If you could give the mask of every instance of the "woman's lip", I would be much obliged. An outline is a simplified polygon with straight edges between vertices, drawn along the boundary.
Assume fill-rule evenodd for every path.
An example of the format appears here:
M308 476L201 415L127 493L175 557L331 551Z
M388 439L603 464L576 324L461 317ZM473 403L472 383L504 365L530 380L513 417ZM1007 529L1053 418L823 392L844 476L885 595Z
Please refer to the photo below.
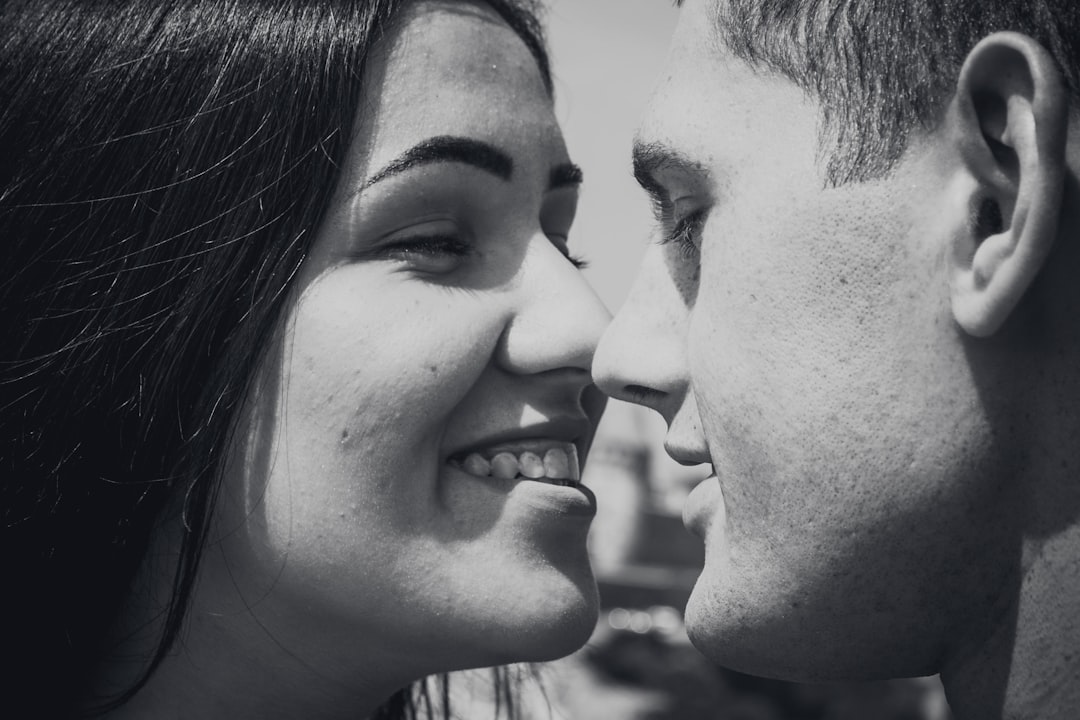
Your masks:
M687 498L683 510L683 523L687 530L704 540L711 524L717 513L723 510L723 497L718 478L716 474L712 474L695 486Z
M588 518L595 516L597 507L595 496L591 490L580 483L571 486L550 484L542 481L525 478L518 478L510 480L473 475L448 463L443 465L460 479L467 479L481 484L501 494L520 499L537 510Z

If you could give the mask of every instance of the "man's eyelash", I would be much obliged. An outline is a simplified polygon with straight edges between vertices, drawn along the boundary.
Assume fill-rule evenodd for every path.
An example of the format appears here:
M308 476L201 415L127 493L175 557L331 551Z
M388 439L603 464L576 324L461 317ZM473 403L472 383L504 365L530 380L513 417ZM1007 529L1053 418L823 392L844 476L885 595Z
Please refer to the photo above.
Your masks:
M691 258L696 257L699 252L699 248L695 238L699 233L706 217L707 210L701 209L677 221L661 238L659 242L663 246L674 242L684 257Z

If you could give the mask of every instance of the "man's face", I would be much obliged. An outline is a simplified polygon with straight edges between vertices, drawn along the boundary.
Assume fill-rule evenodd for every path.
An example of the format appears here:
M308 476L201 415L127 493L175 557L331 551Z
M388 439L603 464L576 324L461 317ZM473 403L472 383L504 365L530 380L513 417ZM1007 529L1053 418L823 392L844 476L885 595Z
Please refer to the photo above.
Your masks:
M943 206L947 172L930 135L915 139L902 164L885 179L828 188L819 151L819 104L785 78L754 70L719 47L703 0L686 0L664 79L642 121L635 158L639 177L661 207L661 234L671 242L650 246L632 293L601 343L593 370L607 393L651 406L668 420L667 450L679 461L712 463L716 473L692 493L685 512L686 523L706 544L706 563L687 608L687 626L696 645L722 665L761 675L811 680L927 674L937 671L940 658L993 623L997 601L1014 581L1009 560L1017 519L1011 510L1010 458L1002 457L987 403L998 403L999 372L981 366L950 315L947 267L936 209Z

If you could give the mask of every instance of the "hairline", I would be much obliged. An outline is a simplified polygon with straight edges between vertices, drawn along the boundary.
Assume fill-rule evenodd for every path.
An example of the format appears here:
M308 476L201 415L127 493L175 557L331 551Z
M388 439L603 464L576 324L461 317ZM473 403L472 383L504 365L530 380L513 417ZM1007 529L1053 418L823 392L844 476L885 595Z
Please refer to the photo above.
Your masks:
M1026 34L1049 50L1063 75L1074 112L1080 96L1080 11L1066 0L988 0L973 17L971 0L944 0L931 6L905 0L885 6L862 0L789 0L783 4L771 0L702 0L707 3L716 42L752 68L774 72L794 83L818 103L821 114L818 149L828 184L837 185L886 177L906 154L913 136L937 128L955 90L956 79L971 48L988 35L1005 29Z

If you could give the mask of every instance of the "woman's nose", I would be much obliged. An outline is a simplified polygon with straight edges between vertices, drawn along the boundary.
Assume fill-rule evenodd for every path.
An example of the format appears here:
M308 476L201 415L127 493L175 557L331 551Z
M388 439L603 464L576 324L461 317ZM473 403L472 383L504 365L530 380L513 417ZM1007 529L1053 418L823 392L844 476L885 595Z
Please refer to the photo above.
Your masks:
M688 380L685 353L689 308L668 273L658 245L648 249L628 297L605 332L599 344L593 364L594 381L604 393L614 398L647 406L663 415L669 424L682 404L688 388Z
M611 318L610 314L578 268L545 238L525 256L519 277L517 311L503 333L496 351L496 361L506 369L519 374L533 374L566 368L582 370L584 379L588 380L597 344Z

